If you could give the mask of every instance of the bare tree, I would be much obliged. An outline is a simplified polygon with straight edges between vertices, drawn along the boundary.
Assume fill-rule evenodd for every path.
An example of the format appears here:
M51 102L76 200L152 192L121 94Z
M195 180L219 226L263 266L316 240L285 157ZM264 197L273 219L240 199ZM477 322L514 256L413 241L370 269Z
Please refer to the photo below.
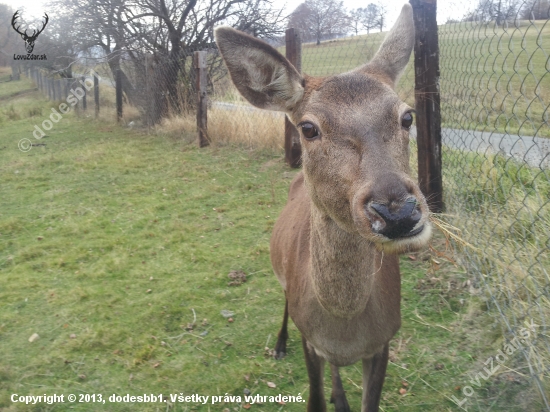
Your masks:
M215 25L224 23L259 37L268 37L282 32L282 13L270 5L272 0L58 0L53 0L52 7L57 15L62 15L73 24L77 31L70 39L78 46L80 55L101 59L107 62L113 77L120 71L123 91L130 102L138 106L155 108L150 120L155 123L168 114L170 108L180 112L185 106L181 101L182 94L190 103L194 88L191 76L192 70L191 57L194 51L215 48L213 41L213 30Z
M465 16L464 21L477 21L486 23L494 21L497 27L503 24L502 23L516 20L520 5L520 0L480 0L476 8Z
M386 23L387 7L385 3L381 2L377 4L378 13L377 24L378 22L378 27L380 30L380 32L382 32L384 28Z
M369 3L364 10L362 22L362 26L369 34L371 29L379 27L379 10L377 5L373 3Z
M529 0L522 6L520 14L522 19L529 20L544 20L550 18L550 0Z
M14 67L13 62L13 55L18 48L19 47L23 49L23 43L20 37L11 27L11 20L15 11L5 4L0 4L0 66L5 66L12 65L12 69Z
M344 6L342 1L332 0L306 0L305 3L299 5L291 15L289 21L289 27L299 28L305 34L306 38L311 35L319 46L322 39L328 36L347 34L349 27L349 19L345 12Z
M54 15L53 21L68 21L74 29L69 33L65 33L58 27L58 36L64 38L73 43L76 51L79 55L106 61L114 79L118 70L121 70L122 88L128 100L134 104L137 103L136 91L132 83L121 66L136 38L137 27L130 24L128 14L130 5L128 0L53 0L49 5L50 14Z
M312 25L310 27L309 15L312 13L306 3L300 3L297 7L289 16L287 27L296 29L300 30L302 41L308 42L314 40L315 36Z
M362 8L357 8L349 11L349 23L351 28L355 34L357 36L359 32L362 28L362 23L364 11L366 9Z

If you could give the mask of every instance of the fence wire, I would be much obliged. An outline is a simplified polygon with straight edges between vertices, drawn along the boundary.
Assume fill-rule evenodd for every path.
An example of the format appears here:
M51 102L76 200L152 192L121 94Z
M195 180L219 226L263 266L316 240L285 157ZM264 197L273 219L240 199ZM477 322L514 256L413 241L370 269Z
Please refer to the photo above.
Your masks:
M460 255L463 264L474 277L487 299L488 307L500 320L506 342L521 338L520 329L530 324L530 340L519 348L523 359L519 359L515 369L530 378L533 385L540 391L544 407L549 411L550 343L550 170L550 130L549 126L550 92L549 37L548 6L542 16L528 11L542 1L519 4L514 12L498 26L495 21L478 15L470 17L471 21L446 24L439 28L442 122L444 198L450 221L462 230L461 235L472 247L464 247Z

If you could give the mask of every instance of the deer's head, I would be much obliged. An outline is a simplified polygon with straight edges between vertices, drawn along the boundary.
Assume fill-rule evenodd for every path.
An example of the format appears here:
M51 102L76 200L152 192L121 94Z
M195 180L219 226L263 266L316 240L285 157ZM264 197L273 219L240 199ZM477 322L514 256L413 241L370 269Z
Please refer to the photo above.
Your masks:
M235 86L248 101L257 107L285 112L301 133L302 161L306 184L313 203L326 216L330 217L345 231L360 234L387 252L400 252L417 249L427 243L431 233L427 203L418 186L410 177L409 156L409 131L413 120L411 108L399 99L394 88L409 59L414 43L414 28L411 5L405 4L400 16L373 59L368 63L349 72L324 78L302 76L278 51L261 41L230 28L223 27L216 30L216 40Z
M19 15L18 16L19 11L16 11L13 16L11 24L13 28L17 33L21 35L26 44L25 45L28 54L32 53L34 48L34 44L39 34L44 30L49 20L48 14L44 13L45 20L42 26L39 30L33 30L32 36L27 35L27 29L23 32L19 31L21 26L22 25L16 26L16 22Z

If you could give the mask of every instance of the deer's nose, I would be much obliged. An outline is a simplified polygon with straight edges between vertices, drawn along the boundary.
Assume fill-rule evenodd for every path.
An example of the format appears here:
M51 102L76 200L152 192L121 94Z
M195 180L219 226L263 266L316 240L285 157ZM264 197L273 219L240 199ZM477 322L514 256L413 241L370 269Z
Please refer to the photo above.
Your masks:
M374 232L385 236L390 239L402 237L413 236L422 231L422 227L415 229L414 228L421 219L422 215L416 197L409 197L402 206L392 212L386 204L370 202L370 208L376 212L371 219L371 224Z

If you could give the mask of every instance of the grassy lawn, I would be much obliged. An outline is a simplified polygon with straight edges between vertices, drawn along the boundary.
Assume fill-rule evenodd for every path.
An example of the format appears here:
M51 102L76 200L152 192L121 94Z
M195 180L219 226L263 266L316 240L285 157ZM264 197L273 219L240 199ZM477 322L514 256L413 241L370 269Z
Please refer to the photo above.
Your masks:
M151 135L69 113L38 142L30 133L50 112L50 105L37 93L0 100L0 180L2 184L0 203L0 405L1 411L110 410L238 411L249 408L245 402L208 403L108 403L111 395L163 394L170 402L170 395L242 396L247 389L252 395L308 395L308 386L299 333L292 323L290 327L289 353L283 361L273 361L265 347L273 348L282 318L284 298L269 263L269 236L277 215L285 202L289 183L295 171L285 167L280 151L252 150L229 144L199 150L184 131L179 139ZM381 408L385 411L459 411L450 397L464 398L460 391L500 347L501 331L485 314L485 306L469 288L471 276L445 259L444 244L438 238L434 241L435 252L402 256L402 328L393 341ZM504 369L479 385L467 402L468 410L524 411L541 409L536 394L527 379ZM101 394L107 403L20 404L11 402L11 395ZM341 371L352 409L360 411L361 377L359 364ZM304 404L267 402L250 406L251 411L304 411ZM230 286L229 272L243 270L248 280L239 286ZM28 89L27 82L0 83L0 97L8 90ZM24 137L39 145L25 153L18 150L18 141ZM331 392L327 367L326 394ZM231 322L221 312L232 311ZM33 333L40 338L28 342ZM506 366L513 370L513 358Z

